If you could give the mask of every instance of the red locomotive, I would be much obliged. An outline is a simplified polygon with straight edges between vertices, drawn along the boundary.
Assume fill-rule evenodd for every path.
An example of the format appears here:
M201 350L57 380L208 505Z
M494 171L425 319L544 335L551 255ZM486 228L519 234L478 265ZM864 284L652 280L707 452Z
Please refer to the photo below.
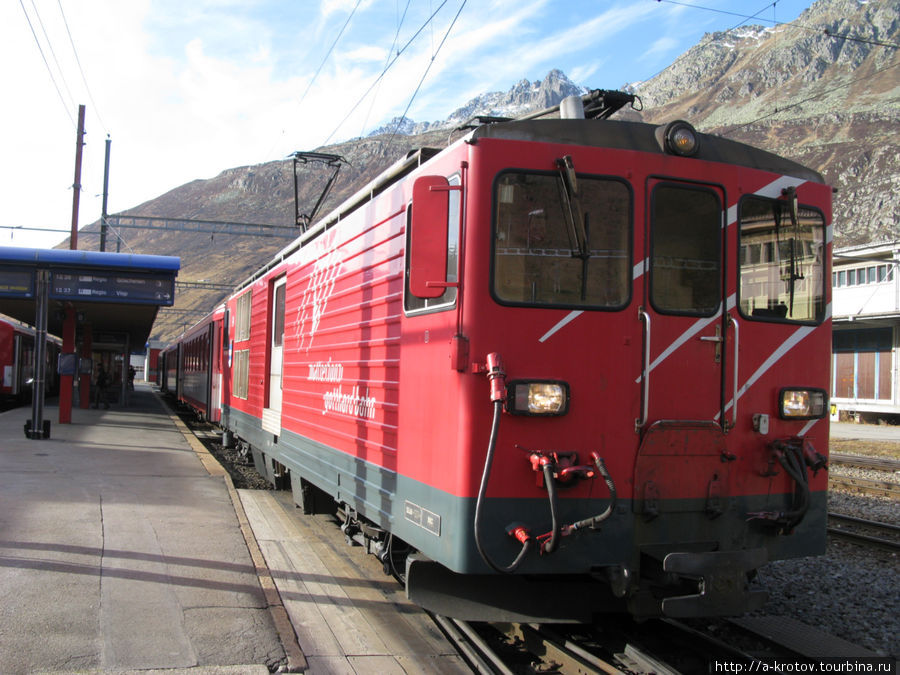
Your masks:
M478 125L446 149L414 151L304 233L235 291L225 306L222 426L252 449L257 468L276 483L290 484L297 503L309 510L336 502L345 533L365 544L405 580L409 596L431 610L463 618L583 621L598 612L625 610L642 617L737 614L760 605L766 596L749 580L767 561L822 553L825 546L828 366L831 343L831 190L815 171L737 142L697 132L683 121L661 126L605 119L631 98L599 90L583 98L588 118L497 121Z

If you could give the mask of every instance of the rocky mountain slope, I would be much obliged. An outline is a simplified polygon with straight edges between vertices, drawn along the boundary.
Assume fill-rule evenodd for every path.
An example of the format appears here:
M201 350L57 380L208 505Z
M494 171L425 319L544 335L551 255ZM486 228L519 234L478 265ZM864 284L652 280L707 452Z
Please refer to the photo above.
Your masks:
M726 33L710 33L652 80L626 85L644 102L642 111L625 111L616 117L659 123L682 117L704 132L719 134L790 157L822 172L828 182L837 188L834 204L835 239L838 246L900 238L900 42L900 0L818 0L794 22L774 28L745 27ZM555 69L539 82L520 81L508 91L485 94L456 109L443 121L418 123L407 119L391 121L365 137L316 150L345 156L349 163L320 213L326 213L414 146L444 147L451 129L476 114L510 116L555 105L565 96L586 91ZM292 166L286 161L228 169L212 179L194 181L130 210L130 214L290 225L294 219ZM177 232L127 230L122 232L135 252L182 256L181 281L204 281L234 286L288 243L284 240ZM161 312L153 337L166 341L199 318L225 295L221 290L178 289L176 310ZM301 204L314 204L329 174L313 165L301 169ZM615 88L615 83L600 83L600 87Z
M838 189L834 201L835 240L839 246L894 239L900 236L900 90L900 2L896 0L818 0L794 22L771 29L744 27L736 31L708 35L657 77L631 87L644 100L644 119L653 123L682 117L704 130L765 148L817 169Z

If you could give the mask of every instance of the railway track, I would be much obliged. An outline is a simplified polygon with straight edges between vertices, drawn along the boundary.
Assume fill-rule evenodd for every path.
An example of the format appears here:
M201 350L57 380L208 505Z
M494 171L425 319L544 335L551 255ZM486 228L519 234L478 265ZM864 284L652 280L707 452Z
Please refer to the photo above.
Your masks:
M829 463L833 465L850 466L870 470L874 470L896 472L900 471L900 460L884 457L874 457L854 455L839 453L830 453L829 458Z
M753 656L677 621L669 620L634 621L628 617L616 616L591 625L581 624L564 624L476 623L437 616L433 619L466 660L473 672L495 675L514 675L542 673L557 673L561 675L580 675L600 673L610 675L678 675L682 673L711 672L716 663L742 664L747 666L760 655Z
M828 517L831 524L826 530L833 536L852 541L865 546L884 549L895 552L900 550L900 526L855 517L836 513L829 513Z
M885 480L874 480L854 477L845 475L831 474L829 477L829 487L834 488L871 495L884 496L894 499L900 500L900 484Z

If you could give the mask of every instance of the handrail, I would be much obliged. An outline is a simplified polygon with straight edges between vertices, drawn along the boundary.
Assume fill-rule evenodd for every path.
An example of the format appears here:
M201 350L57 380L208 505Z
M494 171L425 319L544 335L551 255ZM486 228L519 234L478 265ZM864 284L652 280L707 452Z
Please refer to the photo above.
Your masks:
M733 368L733 388L732 411L732 427L736 426L737 422L737 410L739 383L738 377L739 357L739 327L735 316L728 314L728 322L734 327Z
M643 392L641 406L641 416L635 420L635 431L639 432L641 428L645 425L649 417L649 396L650 388L649 384L650 368L650 356L651 342L650 338L651 330L651 319L649 314L645 311L643 307L638 307L638 314L639 318L644 324L644 340L643 369L642 374Z

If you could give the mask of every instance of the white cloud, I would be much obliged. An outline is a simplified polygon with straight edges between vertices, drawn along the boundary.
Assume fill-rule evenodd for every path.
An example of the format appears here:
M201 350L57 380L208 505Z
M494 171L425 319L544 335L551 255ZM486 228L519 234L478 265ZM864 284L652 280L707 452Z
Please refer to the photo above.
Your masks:
M571 71L566 73L569 78L574 82L590 88L611 89L620 86L625 83L617 82L604 82L602 83L594 81L594 75L602 68L603 64L606 59L599 59L594 62L573 68Z
M56 0L35 0L74 100L60 103L18 2L0 3L0 25L4 26L0 57L6 66L0 73L0 120L6 139L0 173L5 199L0 224L44 224L67 228L71 209L76 104L87 104L81 223L91 222L99 216L105 134L112 136L110 212L122 211L196 178L208 177L231 167L276 159L294 150L309 148L359 135L404 111L427 68L428 72L408 114L419 122L441 119L479 93L507 89L518 80L542 78L550 68L562 68L576 83L609 88L650 75L644 62L664 61L691 44L684 28L718 29L706 23L716 15L660 3L580 0L467 0L440 53L435 54L464 0L411 2L401 23L406 4L351 0L321 0L318 4L283 1L260 3L250 0L128 0L61 0L93 98L88 96L75 63ZM439 6L440 10L430 25L422 26ZM392 68L378 80L389 60ZM397 57L419 29L417 38ZM0 229L0 245L8 236Z
M369 62L384 63L387 55L383 48L375 46L362 46L350 51L344 52L341 56L342 61L353 63L356 62Z
M664 56L669 53L678 48L678 41L671 37L667 36L663 36L653 42L650 46L641 56L641 60L656 60L660 56Z

